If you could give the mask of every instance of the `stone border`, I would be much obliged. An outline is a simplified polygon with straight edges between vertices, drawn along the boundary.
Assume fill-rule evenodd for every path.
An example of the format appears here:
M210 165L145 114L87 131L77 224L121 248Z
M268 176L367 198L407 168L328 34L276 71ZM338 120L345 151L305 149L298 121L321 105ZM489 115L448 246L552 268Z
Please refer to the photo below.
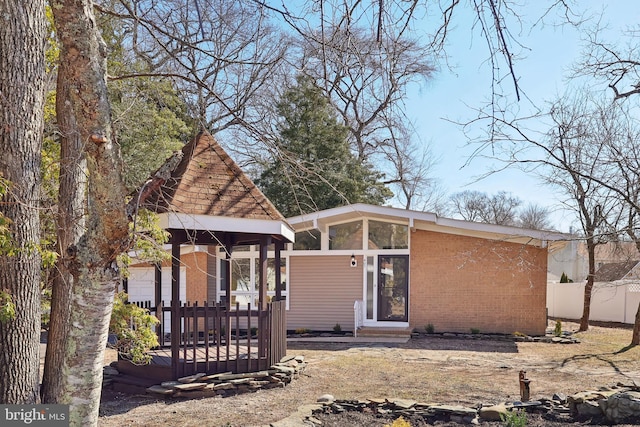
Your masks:
M476 340L513 341L511 342L535 342L559 344L576 344L581 342L569 332L565 332L560 336L556 336L550 333L543 336L531 336L527 335L501 334L469 333L465 333L443 332L441 333L411 332L411 338L424 338L428 337Z
M248 392L252 392L262 389L281 388L299 376L306 366L303 356L286 356L280 362L273 365L267 370L248 373L235 374L230 372L209 375L202 373L180 378L175 381L168 381L146 388L147 393L168 397L178 397L190 399L218 396L228 396ZM103 368L103 387L118 381L119 372L111 366Z
M550 399L543 399L527 402L507 402L494 405L479 405L473 408L461 406L430 403L422 403L405 399L336 400L329 394L319 397L316 407L308 406L303 408L312 413L298 419L298 423L303 422L307 425L321 426L322 422L315 417L319 414L337 414L349 411L354 411L373 414L393 420L402 417L408 420L420 418L430 424L437 422L455 422L461 424L477 424L483 421L501 421L515 411L541 414L544 419L566 422L573 422L591 420L590 424L605 424L638 423L640 419L640 386L619 384L614 386L587 391L568 396L556 394ZM285 424L273 423L272 427L286 427L293 424Z

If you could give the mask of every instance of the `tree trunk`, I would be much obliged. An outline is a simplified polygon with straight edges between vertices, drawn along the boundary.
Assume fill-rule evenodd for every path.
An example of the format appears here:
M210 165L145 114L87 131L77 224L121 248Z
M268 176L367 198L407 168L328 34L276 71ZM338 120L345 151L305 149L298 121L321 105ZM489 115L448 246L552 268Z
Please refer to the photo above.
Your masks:
M40 154L43 135L43 113L44 101L46 21L44 0L0 0L0 176L10 182L9 190L0 202L0 212L11 221L10 228L12 236L13 254L0 248L0 290L10 294L16 310L16 317L4 323L0 322L0 402L7 404L36 404L39 400L40 279L41 262L37 247L39 243Z
M74 123L67 121L74 116L72 111L64 111L71 106L64 100L69 99L69 93L57 92L58 128L65 137L61 146L61 151L57 224L57 241L61 254L56 266L52 288L51 311L45 367L41 391L42 402L57 403L63 389L63 377L57 368L63 366L66 342L70 326L69 322L71 305L71 298L74 280L68 269L69 257L73 255L73 248L77 247L84 231L86 209L85 205L87 180L86 175L86 162L82 150L83 141L74 130ZM61 82L57 85L60 91L71 87Z
M588 275L584 290L583 313L580 322L579 331L587 331L589 327L591 296L594 282L595 270L595 253L596 245L594 239L591 237L586 238L588 257ZM590 231L588 236L593 236L593 230Z
M52 302L52 307L57 307L56 313L52 312L52 327L65 328L66 333L54 332L57 336L65 339L48 358L61 361L57 366L50 364L49 369L58 369L63 374L60 383L50 382L43 395L55 402L70 404L70 425L75 426L97 426L103 361L114 294L119 278L115 261L118 254L128 247L128 224L125 212L124 188L119 148L113 139L106 85L106 50L93 16L93 3L89 0L52 0L52 6L57 34L61 45L57 92L57 115L59 122L64 123L61 142L64 155L84 159L76 164L73 159L62 160L83 171L88 180L85 193L81 174L72 173L61 184L61 193L73 199L61 204L60 209L70 209L65 215L73 220L74 230L65 242L69 246L61 248L64 258L63 262L71 281L65 283L71 291L66 301L65 295L55 294L61 300ZM77 222L74 210L84 205L84 224ZM77 152L76 143L82 149ZM53 321L54 315L61 317Z
M632 336L631 345L635 346L636 345L640 345L640 305L639 303L638 309L636 313L633 331Z

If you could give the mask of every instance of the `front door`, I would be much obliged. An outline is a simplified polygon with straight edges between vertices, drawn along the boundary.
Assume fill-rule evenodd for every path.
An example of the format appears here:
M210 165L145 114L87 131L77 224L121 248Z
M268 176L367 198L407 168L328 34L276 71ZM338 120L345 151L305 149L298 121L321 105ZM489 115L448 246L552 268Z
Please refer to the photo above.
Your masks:
M408 263L409 259L408 255L394 255L388 256L380 255L378 258L378 269L379 273L378 282L378 300L377 321L387 321L408 322Z

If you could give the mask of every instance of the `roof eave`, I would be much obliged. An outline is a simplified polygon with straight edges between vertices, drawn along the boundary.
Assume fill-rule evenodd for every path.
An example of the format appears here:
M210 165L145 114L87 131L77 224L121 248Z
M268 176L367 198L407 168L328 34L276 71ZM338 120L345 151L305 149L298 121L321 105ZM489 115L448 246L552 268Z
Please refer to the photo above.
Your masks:
M285 221L277 220L242 218L237 218L218 216L186 214L182 213L169 212L169 213L158 214L160 227L167 229L173 229L215 231L219 231L236 233L255 234L274 235L281 236L289 242L295 242L295 230Z

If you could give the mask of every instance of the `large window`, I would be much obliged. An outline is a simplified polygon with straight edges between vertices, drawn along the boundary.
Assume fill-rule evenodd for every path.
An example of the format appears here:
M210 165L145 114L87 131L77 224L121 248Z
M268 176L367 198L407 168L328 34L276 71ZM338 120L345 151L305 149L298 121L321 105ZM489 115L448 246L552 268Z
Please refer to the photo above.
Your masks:
M295 242L293 246L294 250L321 250L321 235L320 231L316 229L306 231L298 232L295 235Z
M239 251L234 248L231 259L231 290L230 303L232 308L235 308L236 303L239 303L241 308L246 308L249 303L252 307L256 307L259 299L259 275L260 265L259 254L257 246L252 246ZM275 296L275 262L274 253L269 253L267 261L267 301L271 301ZM226 293L224 287L225 279L227 272L226 267L227 263L222 261L219 264L220 268L219 293L222 299L226 298ZM286 279L286 258L281 258L281 268L282 296L286 298L288 294ZM221 260L225 259L222 250L219 252Z
M357 250L362 249L362 236L363 224L361 221L347 223L329 226L329 250Z
M406 225L370 220L368 224L369 231L368 248L371 249L408 249L408 226Z

